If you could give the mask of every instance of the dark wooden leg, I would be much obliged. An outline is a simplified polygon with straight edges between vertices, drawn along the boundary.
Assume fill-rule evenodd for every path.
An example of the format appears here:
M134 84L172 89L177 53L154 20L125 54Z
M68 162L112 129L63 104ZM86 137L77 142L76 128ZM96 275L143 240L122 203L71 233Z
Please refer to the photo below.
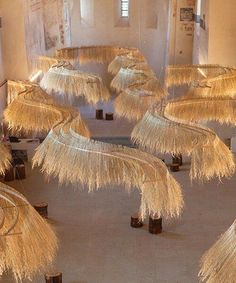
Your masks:
M106 113L106 120L110 121L114 120L113 113Z
M25 165L23 164L17 164L15 167L15 178L19 180L25 179L26 178Z
M49 273L45 274L45 277L46 283L62 283L62 273L58 272L54 272L56 273Z
M130 222L131 227L135 228L139 228L143 226L143 223L140 217L140 214L138 213L136 213L132 215L131 218L131 224Z
M6 182L14 181L14 167L12 166L10 166L9 169L8 169L5 171L4 180Z
M179 164L177 163L175 164L171 164L170 166L170 170L173 172L178 172L179 170Z
M150 216L149 219L149 232L152 234L158 234L162 233L162 218L155 218L154 216Z
M96 119L99 120L103 120L103 109L97 109L96 112Z
M183 162L182 161L182 155L181 154L179 155L174 155L173 153L172 158L172 164L179 164L179 166L182 166Z
M35 203L34 207L36 210L42 217L47 218L48 218L48 204L44 202L36 204Z

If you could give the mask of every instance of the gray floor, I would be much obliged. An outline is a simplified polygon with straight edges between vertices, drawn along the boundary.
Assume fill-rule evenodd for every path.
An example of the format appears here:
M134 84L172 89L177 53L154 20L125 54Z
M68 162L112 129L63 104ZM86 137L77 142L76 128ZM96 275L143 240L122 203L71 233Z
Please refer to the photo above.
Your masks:
M190 185L188 176L187 165L179 172L175 173L176 178L181 182L185 196L186 207L183 215L180 220L164 224L164 231L162 235L156 236L149 234L146 226L141 229L133 229L129 227L130 215L139 207L139 195L136 191L129 195L125 192L124 188L109 188L90 194L83 190L66 187L59 188L56 179L46 183L42 175L36 170L28 170L26 180L22 182L17 181L11 184L25 194L32 203L43 201L48 201L50 220L57 232L60 240L60 247L57 259L55 263L55 269L63 272L63 283L70 283L191 283L198 282L197 276L199 260L203 252L211 246L220 234L228 228L235 218L235 199L236 195L235 184L235 177L221 184L214 181L204 185ZM12 276L2 277L0 282L9 283L13 282ZM42 274L32 282L37 283L45 282Z
M182 185L185 197L186 207L180 220L168 222L164 221L164 232L159 236L149 234L146 226L140 229L133 229L129 227L130 216L139 206L140 196L136 190L129 195L122 187L107 188L94 193L88 194L86 189L67 187L58 187L57 180L46 181L39 171L28 168L26 181L21 182L17 181L10 184L25 194L32 204L43 201L48 202L50 221L56 230L60 241L60 247L54 269L63 272L63 283L198 283L198 278L199 260L202 254L216 241L217 237L231 225L235 218L236 176L229 180L223 180L223 184L215 180L207 184L202 185L196 184L191 185L188 175L189 165L185 165L180 172L173 174ZM119 125L119 121L109 122L97 122L88 117L94 136L98 136L103 132L104 136L115 136L111 133L117 133L116 129ZM128 135L132 126L120 128L118 132L120 136ZM1 278L0 282L13 283L13 278L9 275ZM44 283L43 273L33 280L33 283Z

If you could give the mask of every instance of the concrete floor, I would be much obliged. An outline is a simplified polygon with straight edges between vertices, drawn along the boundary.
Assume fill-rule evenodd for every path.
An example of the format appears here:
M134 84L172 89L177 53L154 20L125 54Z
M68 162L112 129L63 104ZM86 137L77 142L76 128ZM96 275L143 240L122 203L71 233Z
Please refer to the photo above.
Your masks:
M180 172L174 173L175 177L182 185L184 193L186 206L182 218L176 221L164 222L164 232L160 235L152 235L148 233L146 224L142 229L132 229L129 224L131 214L139 208L140 197L138 191L128 194L123 187L108 188L89 194L86 189L67 187L58 187L57 179L47 182L37 169L32 171L29 166L27 173L27 179L23 181L16 181L10 184L26 195L32 204L43 201L48 202L50 221L54 227L60 240L60 247L56 261L53 269L63 272L63 283L197 283L200 257L232 223L235 218L236 176L221 183L215 180L204 185L198 184L191 185L188 175L189 171L189 165L185 164ZM0 283L14 283L13 278L9 275L1 278ZM32 282L37 283L45 283L42 273ZM104 122L101 121L94 131L104 128ZM114 128L114 121L109 127ZM110 129L105 127L108 134Z

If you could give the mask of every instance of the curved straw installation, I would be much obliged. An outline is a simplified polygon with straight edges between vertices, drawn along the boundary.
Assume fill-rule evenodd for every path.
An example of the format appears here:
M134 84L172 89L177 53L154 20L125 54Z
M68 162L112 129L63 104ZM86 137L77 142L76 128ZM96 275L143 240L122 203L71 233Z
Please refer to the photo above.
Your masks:
M95 190L101 187L114 184L125 185L129 190L132 187L138 187L142 195L141 210L143 218L146 213L153 213L159 216L170 217L176 217L180 215L183 207L183 199L180 186L169 173L164 163L160 160L143 152L125 147L97 142L80 135L77 125L77 119L73 119L69 116L66 123L59 125L51 130L44 142L39 146L33 159L33 165L42 166L41 170L49 176L57 176L60 183L70 183L74 185L79 182L88 186L90 191Z
M29 81L19 81L8 80L7 85L7 103L8 105L17 97L19 93L25 91L27 89L31 88L32 86L36 86L36 84L32 83Z
M25 197L18 192L4 184L0 183L0 248L1 252L0 263L0 275L8 271L12 271L17 282L23 282L23 280L32 280L33 276L37 273L45 272L47 267L54 259L58 245L55 233L47 223L29 203Z
M126 68L121 68L120 70L111 82L111 88L115 90L117 92L119 92L129 87L130 85L138 83L143 83L152 78L154 80L155 76L153 72L149 67L148 65L144 63L145 64L139 64Z
M74 111L73 109L55 104L52 98L47 94L39 87L32 87L32 88L20 94L7 108L4 112L5 121L9 124L9 128L16 132L22 130L26 132L36 131L40 132L45 131L49 131L54 125L68 116L68 112L78 117L79 123L81 133L86 136L89 136L89 132L79 115L79 113Z
M0 142L0 174L3 175L5 174L5 170L9 168L11 164L11 161L12 157L8 148L7 147L7 146Z
M75 60L75 61L79 59L81 65L82 64L86 64L91 62L104 64L105 63L110 63L117 55L131 53L131 54L135 54L139 53L139 50L135 48L126 48L114 46L84 46L80 47L64 48L56 51L56 58L63 60Z
M201 268L199 274L199 276L203 282L212 283L220 282L221 283L236 283L236 268L235 270L236 263L236 220L232 225L218 240L204 255L201 260Z
M54 65L56 65L60 63L59 59L51 57L43 56L38 56L36 60L37 69L42 71L44 73L48 72L49 69Z
M210 65L171 65L167 67L166 72L166 86L169 87L182 85L186 84L190 84L194 81L201 81L205 79L208 79L216 77L220 75L222 75L230 73L235 70L233 68L216 65L208 64Z
M148 111L142 120L137 124L132 133L132 137L133 141L145 147L154 152L158 152L176 154L184 154L191 155L192 158L190 174L191 179L208 180L214 177L229 177L235 172L235 166L233 154L214 132L207 128L205 128L195 124L185 123L181 120L174 118L166 113L168 111L161 111L157 109L153 109Z
M220 98L191 98L187 99L180 99L171 101L167 104L166 109L166 113L174 117L190 122L197 121L216 121L222 124L224 123L229 124L236 124L236 99Z
M68 102L73 103L75 97L84 96L86 100L90 103L95 104L100 101L106 101L110 98L110 94L106 87L103 83L101 78L95 75L86 73L76 70L69 69L62 66L55 66L50 69L44 76L41 82L40 81L40 86L44 89L49 93L55 93L56 97L60 96L60 97Z
M133 65L141 63L147 63L143 55L141 53L135 55L129 54L117 55L113 61L109 64L108 68L108 72L112 74L112 75L116 75L120 70L122 68L126 68Z
M114 100L114 106L117 116L125 118L129 120L137 120L141 119L151 105L155 104L157 102L167 95L167 94L163 89L157 79L153 78L155 79L150 79L143 83L138 83L130 86L120 93L118 97Z

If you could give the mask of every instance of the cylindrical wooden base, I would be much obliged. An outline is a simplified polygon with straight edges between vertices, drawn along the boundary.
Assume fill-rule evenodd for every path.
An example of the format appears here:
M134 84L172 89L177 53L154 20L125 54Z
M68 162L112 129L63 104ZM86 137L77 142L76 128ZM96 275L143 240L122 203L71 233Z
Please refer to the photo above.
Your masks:
M15 178L19 180L25 179L26 178L25 165L23 164L17 164L15 167Z
M103 109L97 109L96 112L96 119L98 120L102 120L103 118Z
M34 207L36 210L42 217L47 218L48 218L48 204L44 202L36 204L35 203Z
M45 274L45 277L46 283L62 283L62 273L58 272L54 272L56 273L49 273Z
M10 168L5 171L4 180L6 182L14 181L14 168L12 165Z
M172 164L179 164L179 166L182 166L183 162L182 161L182 155L181 154L179 155L172 155Z
M162 218L154 218L150 216L149 219L149 232L152 234L158 234L162 233Z
M170 170L173 172L178 172L179 170L179 164L171 164L170 166Z
M114 120L114 118L113 113L106 113L106 120L110 121Z
M140 220L140 215L137 213L133 214L131 217L131 221L130 223L131 227L136 228L141 228L143 225L143 223L141 219Z

